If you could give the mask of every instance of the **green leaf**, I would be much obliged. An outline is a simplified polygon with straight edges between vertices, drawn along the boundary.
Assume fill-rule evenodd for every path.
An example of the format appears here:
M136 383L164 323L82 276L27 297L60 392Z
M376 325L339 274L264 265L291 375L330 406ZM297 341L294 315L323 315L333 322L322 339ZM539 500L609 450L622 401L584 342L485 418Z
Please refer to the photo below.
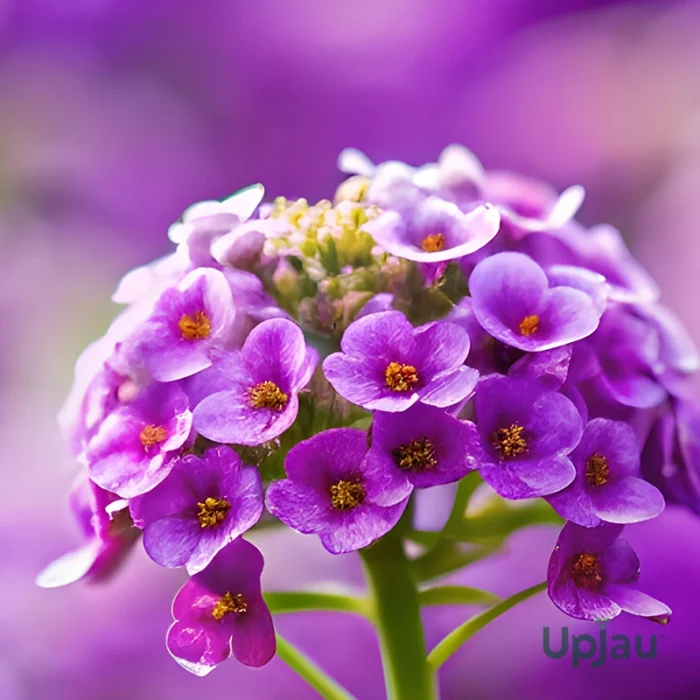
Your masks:
M457 651L466 641L489 623L519 603L546 589L548 583L544 582L520 592L502 601L485 611L471 618L454 630L435 646L428 656L428 663L435 671Z
M291 592L265 592L264 598L273 614L294 613L304 611L332 611L345 612L360 615L365 617L369 615L369 607L366 600L343 595L306 591L293 591Z
M467 586L446 585L427 589L419 592L419 601L422 606L447 605L491 605L500 601L500 597L487 591Z

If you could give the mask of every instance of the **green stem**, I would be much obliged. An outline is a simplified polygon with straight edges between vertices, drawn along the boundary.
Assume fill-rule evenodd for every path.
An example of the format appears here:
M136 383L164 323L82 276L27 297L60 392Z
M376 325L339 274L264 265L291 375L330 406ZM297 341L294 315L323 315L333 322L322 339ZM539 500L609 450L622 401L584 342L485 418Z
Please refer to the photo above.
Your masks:
M426 649L420 611L418 590L397 528L361 552L370 588L373 618L377 628L383 664L388 700L435 700L434 680L426 662Z
M268 606L273 614L291 613L305 611L335 611L352 613L366 617L369 613L369 606L365 600L343 595L316 592L294 591L292 592L266 592L264 596Z
M493 620L524 600L531 597L545 589L548 584L544 582L520 592L508 598L466 621L443 639L430 653L427 660L431 668L434 672L471 637Z
M325 672L285 639L277 633L277 652L280 658L315 689L325 700L355 700L355 698L332 679Z

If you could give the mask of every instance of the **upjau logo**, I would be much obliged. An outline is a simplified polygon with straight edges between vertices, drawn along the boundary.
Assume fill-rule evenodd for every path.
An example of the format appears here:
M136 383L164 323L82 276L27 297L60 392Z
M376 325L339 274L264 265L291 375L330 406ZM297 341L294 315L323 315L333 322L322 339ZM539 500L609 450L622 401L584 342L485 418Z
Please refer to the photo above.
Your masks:
M583 661L591 660L590 666L593 668L600 667L610 659L629 659L633 657L644 659L655 659L657 655L658 638L655 634L647 638L637 635L632 638L628 635L618 634L613 635L608 639L608 620L600 620L595 623L598 628L598 638L588 634L571 635L571 652L572 666L577 669ZM549 627L544 627L543 632L543 650L546 656L555 659L563 659L569 651L569 627L563 627L561 631L561 639L557 642L553 637ZM553 649L553 643L559 648Z

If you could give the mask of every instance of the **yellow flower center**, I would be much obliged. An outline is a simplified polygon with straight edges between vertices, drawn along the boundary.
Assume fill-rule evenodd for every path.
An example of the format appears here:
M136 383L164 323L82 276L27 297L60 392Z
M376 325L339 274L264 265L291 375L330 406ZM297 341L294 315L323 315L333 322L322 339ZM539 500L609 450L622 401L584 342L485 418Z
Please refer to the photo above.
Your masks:
M191 341L205 339L211 334L211 323L208 317L202 310L191 315L183 315L178 322L178 327L182 335L183 339Z
M221 620L227 615L232 613L237 614L242 614L247 612L248 604L240 593L232 595L227 591L224 596L218 600L212 612L212 617L217 620Z
M208 497L202 502L197 503L199 510L197 515L201 528L211 528L220 524L225 518L231 508L231 503L224 499L217 499Z
M589 484L596 487L604 485L608 482L610 474L610 469L606 457L597 453L592 453L586 461L586 468L585 475Z
M141 442L146 450L164 441L167 436L167 432L162 426L152 425L148 425L144 427L139 436Z
M265 408L279 411L287 404L289 397L273 382L269 381L265 381L249 389L250 404L255 408Z
M426 236L421 242L422 249L426 252L438 252L443 250L445 241L444 235L441 233L437 233Z
M330 491L332 507L337 510L345 511L353 509L359 505L365 500L366 494L364 487L361 483L342 480L330 486Z
M387 386L393 391L398 392L405 392L410 390L418 382L419 378L418 371L414 366L391 362L387 367L385 373L385 378Z
M522 434L524 430L523 426L516 424L496 430L491 436L491 441L494 448L499 454L503 460L518 456L527 450L527 443Z
M524 318L519 325L519 330L522 335L528 337L534 335L537 331L539 326L540 318L538 315L529 315Z
M603 580L600 564L596 556L591 553L581 553L574 558L572 566L572 575L575 582L578 586L590 589L599 586Z
M437 465L438 461L435 455L435 446L432 441L424 437L419 437L399 447L392 451L392 455L400 468L407 471L416 472L423 472Z

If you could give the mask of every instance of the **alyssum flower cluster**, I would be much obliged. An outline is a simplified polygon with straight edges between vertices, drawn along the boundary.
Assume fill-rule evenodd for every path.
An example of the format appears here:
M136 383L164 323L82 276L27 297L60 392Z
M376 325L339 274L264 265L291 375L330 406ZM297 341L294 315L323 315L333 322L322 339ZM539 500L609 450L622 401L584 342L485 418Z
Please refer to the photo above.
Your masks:
M625 526L659 516L666 499L700 511L700 414L687 395L688 376L698 369L698 354L677 320L658 302L659 288L628 252L618 231L607 225L587 229L573 220L584 194L575 186L558 195L545 184L507 173L485 172L471 152L451 145L436 163L416 169L395 161L375 166L356 150L342 153L339 167L352 176L340 185L333 201L263 201L263 188L256 184L225 200L196 203L169 231L175 252L124 277L113 299L128 306L78 361L74 387L59 420L82 470L69 503L85 535L85 545L48 566L38 581L48 587L111 573L140 533L148 556L163 567L184 567L190 577L172 603L175 621L167 634L168 650L183 667L203 676L231 654L250 667L264 665L276 652L273 621L260 586L263 556L244 536L257 526L279 523L318 538L332 555L361 550L370 567L382 550L378 543L396 537L414 582L434 579L497 549L511 530L507 513L521 513L520 522L565 519L547 574L549 596L568 615L589 620L613 618L622 611L665 622L671 610L636 588L640 561L621 534ZM459 482L453 508L442 531L422 532L413 528L414 491ZM497 496L481 515L467 513L469 496L481 479Z

